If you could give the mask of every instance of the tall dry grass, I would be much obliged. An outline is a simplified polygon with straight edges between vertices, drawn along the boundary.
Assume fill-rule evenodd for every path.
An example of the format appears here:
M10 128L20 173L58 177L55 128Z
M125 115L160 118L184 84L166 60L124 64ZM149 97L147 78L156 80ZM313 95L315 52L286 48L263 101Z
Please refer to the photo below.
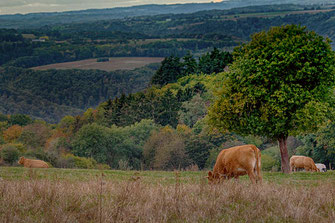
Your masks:
M176 174L176 183L167 185L142 182L141 178L136 176L126 181L105 180L102 175L85 182L73 182L61 180L56 181L36 179L32 176L30 180L0 181L0 222L80 222L225 222L335 222L335 186L329 182L321 183L317 186L294 186L287 184L278 184L265 182L261 185L252 185L248 182L241 182L229 181L220 185L210 186L201 178L197 184L181 183L179 174Z

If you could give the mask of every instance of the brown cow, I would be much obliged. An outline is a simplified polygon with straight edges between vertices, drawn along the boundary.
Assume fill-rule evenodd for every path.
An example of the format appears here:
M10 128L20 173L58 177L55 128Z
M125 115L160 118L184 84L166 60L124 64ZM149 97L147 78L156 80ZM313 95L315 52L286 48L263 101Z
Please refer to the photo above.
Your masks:
M21 156L18 162L19 164L23 164L25 166L23 167L30 168L47 168L49 167L47 163L41 160L35 160L29 159L22 157Z
M304 156L297 156L295 155L290 158L290 163L291 173L292 171L296 172L297 170L297 168L304 168L306 171L319 172L319 170L316 166L312 158Z
M262 178L260 171L261 167L261 152L256 146L252 145L245 145L241 146L238 146L227 149L222 150L219 154L217 158L216 163L213 170L208 172L208 177L209 183L215 183L219 182L224 179L239 178L239 176L248 174L249 177L252 183L261 182Z

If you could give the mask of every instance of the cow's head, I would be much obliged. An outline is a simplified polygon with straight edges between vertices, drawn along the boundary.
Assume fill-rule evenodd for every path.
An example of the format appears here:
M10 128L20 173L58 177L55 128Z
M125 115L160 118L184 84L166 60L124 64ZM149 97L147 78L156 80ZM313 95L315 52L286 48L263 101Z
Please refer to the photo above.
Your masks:
M208 183L211 184L216 184L222 182L226 177L225 175L216 173L215 175L212 171L209 171L208 173L207 180L208 178Z
M20 157L19 162L18 160L18 164L23 164L24 162L25 157L24 159L24 157Z

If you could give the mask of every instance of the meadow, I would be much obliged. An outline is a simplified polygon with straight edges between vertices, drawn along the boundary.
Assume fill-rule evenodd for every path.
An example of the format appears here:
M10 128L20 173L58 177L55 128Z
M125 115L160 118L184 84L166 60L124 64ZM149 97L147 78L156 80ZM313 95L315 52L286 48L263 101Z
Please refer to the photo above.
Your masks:
M165 58L159 57L113 57L108 59L110 61L102 62L97 62L97 59L89 59L77 61L70 62L58 63L34 67L31 69L37 70L60 69L81 69L85 70L92 69L97 69L106 71L125 70L131 70L137 68L139 68L152 63L159 63Z
M258 185L252 185L246 176L237 181L232 180L218 185L207 185L206 171L129 171L107 170L59 169L26 169L18 167L0 167L0 216L1 222L162 222L335 222L335 171L330 171L323 173L310 173L302 172L290 174L263 172L263 183Z

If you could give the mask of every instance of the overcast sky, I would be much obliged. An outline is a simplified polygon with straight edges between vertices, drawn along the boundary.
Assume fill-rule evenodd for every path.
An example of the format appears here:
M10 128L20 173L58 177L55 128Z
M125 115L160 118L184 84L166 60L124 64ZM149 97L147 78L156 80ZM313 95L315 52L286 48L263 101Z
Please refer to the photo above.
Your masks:
M219 0L0 0L0 14L9 14L22 13L22 14L34 12L49 12L62 11L79 10L95 8L106 8L121 7L137 5L150 4L164 4L187 3L191 3L195 2L202 3L214 1L218 2Z

